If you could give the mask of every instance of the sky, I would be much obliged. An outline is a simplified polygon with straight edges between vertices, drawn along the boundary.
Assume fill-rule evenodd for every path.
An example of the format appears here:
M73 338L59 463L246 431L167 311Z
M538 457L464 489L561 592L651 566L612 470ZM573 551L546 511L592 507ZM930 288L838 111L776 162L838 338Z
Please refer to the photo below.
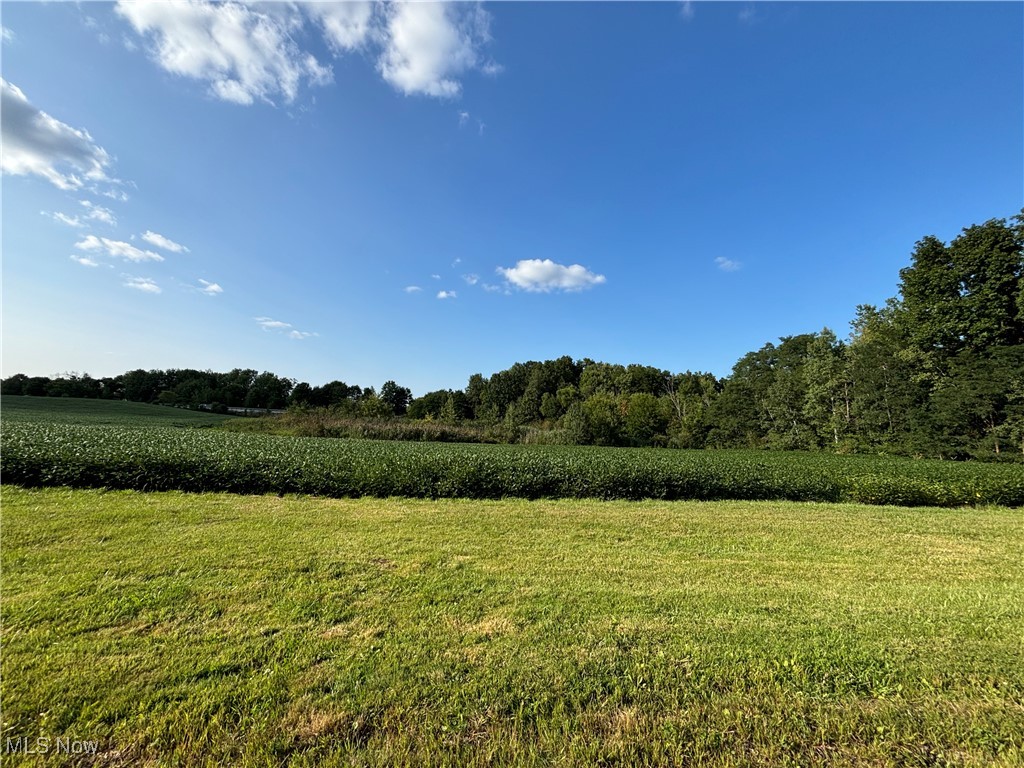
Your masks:
M848 3L236 3L236 2L2 3L2 374L111 376L137 368L258 369L317 385L336 379L368 387L393 379L415 393L464 386L471 373L491 374L520 361L571 357L727 375L739 357L781 337L831 328L843 339L858 304L881 304L895 294L916 242L930 233L947 242L966 226L1016 215L1024 204L1024 3Z

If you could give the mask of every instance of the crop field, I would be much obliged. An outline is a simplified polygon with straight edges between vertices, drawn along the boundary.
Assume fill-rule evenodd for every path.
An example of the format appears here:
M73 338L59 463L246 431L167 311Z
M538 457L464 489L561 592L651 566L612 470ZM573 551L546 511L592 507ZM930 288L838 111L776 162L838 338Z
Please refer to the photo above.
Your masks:
M297 493L331 497L390 496L445 498L773 499L945 506L989 504L1020 506L1024 501L1024 472L1020 465L965 463L822 454L744 451L689 451L549 446L468 445L286 437L170 428L46 423L4 420L1 465L4 481L29 486L104 487L114 489Z
M163 406L112 400L18 396L0 396L0 414L4 423L38 422L60 424L112 425L123 426L160 426L197 427L216 426L232 420L232 417Z
M776 502L655 502L320 499L285 497L3 488L3 738L73 739L96 749L80 765L635 766L1020 766L1024 760L1024 531L1018 511L998 507L943 509ZM18 754L17 765L71 762L52 750L45 755Z

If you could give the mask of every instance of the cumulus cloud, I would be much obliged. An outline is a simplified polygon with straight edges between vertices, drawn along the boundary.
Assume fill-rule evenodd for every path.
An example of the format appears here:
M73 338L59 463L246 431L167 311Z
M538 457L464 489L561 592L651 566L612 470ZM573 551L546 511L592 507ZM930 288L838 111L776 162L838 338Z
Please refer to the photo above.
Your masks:
M166 251L177 253L188 252L188 248L165 237L157 233L148 230L140 237L147 242Z
M119 0L115 7L116 12L127 20L136 32L150 43L150 52L156 62L168 72L207 83L210 93L218 99L245 105L259 101L272 104L281 99L289 103L295 100L303 80L314 86L332 81L331 69L321 65L314 56L300 49L290 36L295 22L286 15L258 6L243 5L236 2L211 3L204 0L175 0L164 2L134 2Z
M376 68L385 81L404 94L451 98L461 94L460 76L474 68L488 75L498 74L502 68L482 53L490 38L490 15L477 3L351 1L245 4L232 0L168 0L157 3L119 0L114 8L143 40L152 59L167 72L205 83L213 97L239 104L293 102L304 84L321 85L333 81L332 69L296 43L309 26L315 28L336 57L357 50L376 61Z
M438 292L436 298L441 300L458 298L455 291L447 291L443 290Z
M98 267L99 265L97 262L89 258L75 255L71 255L70 259L83 266L90 267Z
M549 259L519 260L514 268L498 268L498 273L504 276L508 282L523 290L534 292L569 291L580 291L606 282L605 276L593 273L581 265L577 264L567 266L556 263Z
M414 285L409 285L411 286L406 286L403 290L407 293L414 293L422 291L422 287Z
M0 78L0 112L2 116L2 147L0 151L0 164L4 173L15 175L37 175L63 190L81 189L87 182L113 182L106 173L111 161L109 154L95 142L87 131L69 126L32 105L22 91L12 84Z
M374 11L373 3L363 0L347 2L312 2L305 6L310 16L321 26L325 38L336 54L362 48L367 42L373 30L372 22Z
M208 295L213 296L223 293L223 289L219 284L200 279L198 281L201 285L200 291Z
M163 261L164 257L154 252L140 249L128 243L95 236L90 234L80 241L74 244L75 248L86 251L102 251L113 257L122 258L133 262L154 261Z
M467 274L462 276L465 282L470 285L476 285L479 281L479 276L475 274Z
M85 215L87 219L99 221L112 226L116 226L117 222L113 212L109 209L98 205L87 200L79 200L80 204L89 212Z
M714 261L720 270L728 272L734 272L739 270L742 266L740 262L723 257L717 257Z
M417 94L450 98L460 95L461 85L457 78L460 74L481 64L481 47L490 40L489 27L490 17L478 4L406 2L388 5L385 31L387 42L378 63L378 69L387 82L406 95Z
M161 290L154 280L147 278L128 276L126 274L124 286L147 293L160 294Z

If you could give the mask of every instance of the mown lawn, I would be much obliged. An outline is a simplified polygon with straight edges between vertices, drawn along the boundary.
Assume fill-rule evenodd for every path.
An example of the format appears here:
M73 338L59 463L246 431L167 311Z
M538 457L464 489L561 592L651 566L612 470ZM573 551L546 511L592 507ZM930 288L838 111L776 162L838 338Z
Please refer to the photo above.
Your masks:
M766 502L650 502L325 499L5 488L2 497L2 737L98 740L97 756L7 754L4 764L69 763L120 765L744 765L1021 765L1024 760L1024 529L1020 511L994 507L942 509Z

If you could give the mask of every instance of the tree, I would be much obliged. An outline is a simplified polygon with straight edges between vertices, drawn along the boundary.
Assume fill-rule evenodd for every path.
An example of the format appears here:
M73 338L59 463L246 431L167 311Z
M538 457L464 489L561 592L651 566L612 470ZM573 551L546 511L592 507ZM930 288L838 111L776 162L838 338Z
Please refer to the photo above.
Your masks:
M399 386L393 380L389 380L383 385L379 396L380 400L388 404L391 408L394 415L403 415L407 412L409 404L412 399L412 394L409 388Z
M910 266L900 271L900 292L911 342L924 353L928 362L941 376L947 362L963 350L983 351L994 346L1006 346L1024 343L1024 317L1021 304L1022 278L1024 274L1024 240L1022 236L1022 217L1018 216L1014 227L1008 226L1004 219L993 219L967 228L947 246L933 236L926 237L917 243Z
M846 349L830 329L824 328L809 345L804 370L806 392L803 410L806 419L821 445L830 445L837 449L846 435L852 420L850 382L847 374Z

